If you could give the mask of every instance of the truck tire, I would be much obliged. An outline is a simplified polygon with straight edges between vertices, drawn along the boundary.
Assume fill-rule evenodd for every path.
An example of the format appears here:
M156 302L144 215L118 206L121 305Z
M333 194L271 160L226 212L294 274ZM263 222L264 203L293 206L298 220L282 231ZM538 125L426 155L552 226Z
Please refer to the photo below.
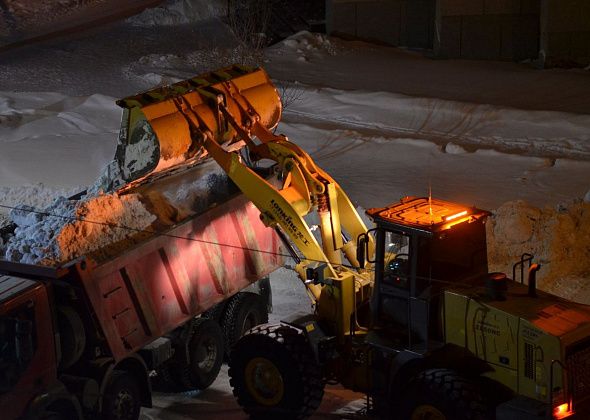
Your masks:
M283 325L262 325L254 328L247 333L237 342L232 351L229 366L230 385L238 402L252 419L263 420L278 419L291 420L308 418L319 406L323 396L324 384L320 367L316 363L310 348L301 332L294 328Z
M69 306L58 306L57 311L57 316L60 334L61 356L60 365L60 369L64 370L74 365L81 358L86 346L86 331L82 319L76 310Z
M225 338L226 350L229 353L232 346L249 330L258 325L268 323L268 312L266 306L258 295L251 293L238 293L230 299L228 303L222 319L222 326Z
M47 411L43 413L42 413L39 418L41 420L66 420L69 418L68 417L58 412L52 411Z
M139 416L141 404L141 395L139 386L134 376L129 372L118 370L113 370L104 394L100 418L104 420L137 420Z
M202 317L208 318L213 320L221 324L225 308L225 303L223 302L218 304L217 304L210 309L202 313L201 316Z
M461 376L455 371L447 369L430 369L420 373L412 380L399 400L399 417L393 417L402 420L422 420L426 419L439 420L487 420L487 410L477 385L473 382Z
M178 357L170 363L170 371L171 375L181 390L205 389L212 384L218 375L224 358L224 337L221 328L217 322L207 318L201 317L191 322L191 324L182 335L181 340L182 344L186 350L186 356L181 359Z

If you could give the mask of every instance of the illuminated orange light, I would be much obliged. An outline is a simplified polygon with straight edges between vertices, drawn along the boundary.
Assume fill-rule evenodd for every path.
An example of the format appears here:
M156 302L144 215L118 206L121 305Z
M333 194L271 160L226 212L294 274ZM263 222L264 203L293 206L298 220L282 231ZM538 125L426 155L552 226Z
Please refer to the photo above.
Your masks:
M572 408L570 403L564 403L560 405L555 407L553 411L553 415L554 419L564 419L574 414L574 412Z
M468 213L467 210L465 210L458 213L444 217L444 220L447 221L453 220L463 216L467 214Z
M450 229L454 226L462 223L469 220L471 218L470 217L466 217L447 223L443 225L441 229L443 230L447 230Z

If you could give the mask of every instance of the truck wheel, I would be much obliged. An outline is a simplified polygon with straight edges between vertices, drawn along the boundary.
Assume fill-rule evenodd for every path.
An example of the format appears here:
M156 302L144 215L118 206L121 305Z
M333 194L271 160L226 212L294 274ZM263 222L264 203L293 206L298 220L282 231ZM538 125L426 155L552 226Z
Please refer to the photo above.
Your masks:
M194 320L184 336L182 340L186 348L188 360L176 360L171 363L170 367L172 375L175 380L180 387L185 390L200 389L205 389L212 384L218 375L223 362L224 352L224 339L222 330L218 323L210 319L202 317Z
M300 331L284 325L262 325L252 329L238 341L232 351L229 366L230 385L233 389L233 393L244 410L254 419L271 419L296 420L308 418L319 406L323 396L324 384L320 367L316 363L310 348Z
M105 420L137 420L139 417L141 402L141 396L139 386L133 375L125 371L115 370L110 377L108 386L106 388L101 411L101 418Z
M39 416L40 420L67 420L67 417L62 414L58 412L50 411L48 411L43 413Z
M266 307L258 295L250 293L239 293L231 298L226 308L222 321L222 325L225 337L226 351L229 352L233 344L249 330L254 327L268 322L268 312Z
M201 316L202 317L208 318L213 320L219 323L221 323L225 308L225 303L223 302L218 304L217 304L210 309L202 313Z
M400 420L482 420L487 419L487 409L476 384L469 380L460 376L454 371L446 369L430 369L418 374L410 383L400 400Z

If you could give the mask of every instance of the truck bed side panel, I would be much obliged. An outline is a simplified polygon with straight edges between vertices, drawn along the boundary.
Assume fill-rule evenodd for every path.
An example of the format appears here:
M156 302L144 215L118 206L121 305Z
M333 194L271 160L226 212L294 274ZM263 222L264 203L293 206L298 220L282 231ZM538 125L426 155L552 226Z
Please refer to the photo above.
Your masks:
M245 197L240 195L175 228L165 236L159 236L108 262L80 272L81 280L114 356L118 360L179 326L192 317L206 310L278 268L283 262L280 252L280 242L273 229L265 227L260 220L258 211Z

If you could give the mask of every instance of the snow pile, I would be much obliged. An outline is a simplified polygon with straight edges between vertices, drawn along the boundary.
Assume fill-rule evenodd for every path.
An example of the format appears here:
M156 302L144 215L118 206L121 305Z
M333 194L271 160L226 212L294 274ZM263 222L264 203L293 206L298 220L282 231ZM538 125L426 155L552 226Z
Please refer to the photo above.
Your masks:
M11 218L18 226L6 249L5 258L12 261L18 261L24 263L50 265L71 260L81 255L121 241L147 228L157 218L145 209L138 196L132 194L119 197L115 193L88 198L80 202L71 201L61 196L51 205L40 212L29 206L21 206L19 210L11 212Z
M530 205L523 201L515 201L506 203L499 208L488 222L488 254L490 271L500 271L512 276L512 266L526 252L533 254L536 262L541 264L541 270L537 273L538 285L542 289L562 297L590 305L590 203L577 200L554 208L547 207L542 209Z
M176 224L224 200L232 192L227 178L220 167L210 160L188 170L133 188L129 191L104 193L102 186L111 185L117 181L118 171L110 171L116 164L108 166L103 175L80 201L69 200L62 196L41 210L37 207L22 205L10 212L10 220L17 225L14 233L0 240L0 255L5 247L4 259L30 264L56 265L90 253L94 259L100 260L120 253L131 245L156 234L157 229ZM115 180L109 177L114 174Z
M220 16L225 12L227 6L221 1L193 0L170 0L159 6L144 10L143 12L127 19L127 22L135 26L142 26L146 27L159 26L171 26L196 22L207 19Z
M240 64L254 66L260 65L259 59L250 50L240 46L223 48L216 46L205 50L197 50L183 55L173 54L151 54L141 57L135 62L125 67L122 72L130 79L139 81L148 88L169 85L215 69L226 67L235 64Z
M285 52L297 53L297 61L309 61L314 57L320 57L324 55L334 56L343 51L344 49L331 41L325 34L313 33L306 31L302 31L285 40L280 43L280 50L277 49L277 54L281 55Z

